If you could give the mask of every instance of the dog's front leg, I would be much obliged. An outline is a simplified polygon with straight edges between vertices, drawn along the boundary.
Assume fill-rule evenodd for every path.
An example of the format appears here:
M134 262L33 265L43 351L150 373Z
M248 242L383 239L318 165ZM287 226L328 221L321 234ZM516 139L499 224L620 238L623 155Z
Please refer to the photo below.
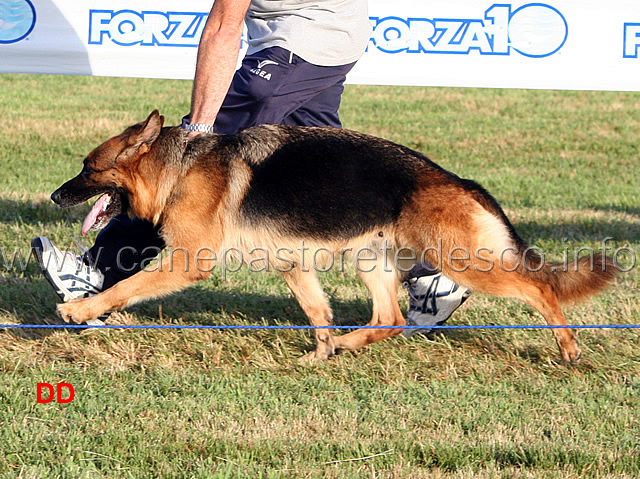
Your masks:
M313 326L320 326L320 328L314 330L316 349L305 356L301 358L302 362L310 362L322 359L327 359L336 353L334 338L330 329L321 327L330 325L332 321L332 312L326 297L316 276L314 271L302 271L299 267L282 274L292 292Z
M57 311L61 318L67 322L82 323L100 316L106 312L119 309L144 300L169 294L180 290L200 280L210 277L211 271L198 267L195 263L187 261L189 255L186 251L166 258L158 265L152 266L120 282L108 289L92 297L72 301L57 305Z

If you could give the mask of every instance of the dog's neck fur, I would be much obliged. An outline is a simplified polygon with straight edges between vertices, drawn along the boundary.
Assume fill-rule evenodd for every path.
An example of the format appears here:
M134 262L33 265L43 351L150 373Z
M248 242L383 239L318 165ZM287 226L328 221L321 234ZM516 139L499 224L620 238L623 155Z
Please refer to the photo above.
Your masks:
M137 167L138 179L136 183L138 185L137 190L130 199L131 207L135 216L148 220L156 225L161 222L162 215L179 179L186 174L193 162L193 158L186 154L189 145L185 141L186 133L181 127L168 127L163 129L151 147L149 151L141 160ZM147 159L153 157L155 161L144 161ZM159 163L162 167L158 168Z

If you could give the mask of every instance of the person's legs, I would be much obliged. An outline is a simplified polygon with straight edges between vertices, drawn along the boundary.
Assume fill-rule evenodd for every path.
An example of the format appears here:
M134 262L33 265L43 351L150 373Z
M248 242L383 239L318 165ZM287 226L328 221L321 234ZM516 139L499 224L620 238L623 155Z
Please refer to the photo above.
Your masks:
M94 246L89 249L87 261L92 265L100 270L104 275L104 282L101 289L107 289L116 283L133 275L141 270L164 249L165 245L159 234L160 226L154 226L151 222L137 218L130 218L125 213L116 217L98 234Z
M61 299L65 302L95 294L134 274L143 269L146 264L158 255L165 245L158 233L159 227L154 227L152 223L144 220L130 218L126 215L119 215L110 222L98 235L94 246L80 254L58 250L47 237L37 237L32 242L32 249L36 259L43 272Z

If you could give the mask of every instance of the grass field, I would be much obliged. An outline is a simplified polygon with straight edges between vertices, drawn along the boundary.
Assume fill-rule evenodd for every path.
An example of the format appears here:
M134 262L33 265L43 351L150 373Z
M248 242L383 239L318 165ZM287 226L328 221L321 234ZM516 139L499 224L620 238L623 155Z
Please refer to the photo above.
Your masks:
M637 329L580 331L583 360L575 367L562 366L550 331L496 330L453 330L411 339L396 338L305 368L296 359L313 346L308 331L215 331L93 330L78 332L0 329L0 477L121 478L167 477L174 478L640 478L640 344ZM566 312L572 324L640 324L639 269L631 262L640 251L640 94L631 93L477 90L348 86L341 114L346 127L391 139L421 151L450 170L480 182L501 202L523 238L559 260L565 248L598 248L607 236L611 248L629 248L619 259L629 271L609 291ZM42 324L55 318L55 295L28 256L30 238L44 233L66 248L89 206L62 211L50 202L49 193L80 170L80 161L93 147L158 108L173 125L188 111L190 82L76 77L0 75L0 248L0 324ZM278 276L240 271L222 279L218 275L180 294L140 305L111 317L114 324L307 324L301 311ZM452 325L543 324L542 318L525 305L476 294L451 318ZM322 278L339 324L367 323L371 308L365 291L353 274L326 273ZM70 404L36 404L36 383L72 383L76 397Z

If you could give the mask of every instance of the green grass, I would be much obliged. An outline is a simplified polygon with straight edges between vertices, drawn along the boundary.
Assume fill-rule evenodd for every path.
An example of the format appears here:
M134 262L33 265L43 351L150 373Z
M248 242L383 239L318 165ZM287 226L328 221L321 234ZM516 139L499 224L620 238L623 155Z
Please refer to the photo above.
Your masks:
M457 330L412 339L394 338L311 367L298 366L296 359L313 346L309 333L300 331L210 331L96 330L81 332L6 330L0 333L0 477L343 478L598 478L640 477L640 350L636 330L586 330L579 333L584 358L577 367L562 366L550 331L494 330ZM406 88L348 86L344 95L342 115L344 126L391 139L420 150L453 172L483 183L502 204L525 239L559 259L565 248L598 247L605 236L613 249L628 245L637 257L640 240L639 178L640 94L629 93ZM5 254L27 255L30 238L43 233L66 247L89 207L61 210L49 201L49 193L79 170L81 160L93 147L158 108L175 125L188 110L190 82L76 77L0 75L0 245ZM307 324L299 308L278 276L241 271L222 280L218 275L178 295L137 306L112 318L114 324ZM0 323L42 323L55 318L55 296L32 262L25 269L0 260ZM637 266L604 294L567 311L568 321L577 324L640 324ZM542 318L525 305L476 294L454 315L453 324L542 324ZM339 324L366 323L371 309L365 290L353 274L326 273L322 278ZM76 396L71 404L36 404L36 383L73 383Z

